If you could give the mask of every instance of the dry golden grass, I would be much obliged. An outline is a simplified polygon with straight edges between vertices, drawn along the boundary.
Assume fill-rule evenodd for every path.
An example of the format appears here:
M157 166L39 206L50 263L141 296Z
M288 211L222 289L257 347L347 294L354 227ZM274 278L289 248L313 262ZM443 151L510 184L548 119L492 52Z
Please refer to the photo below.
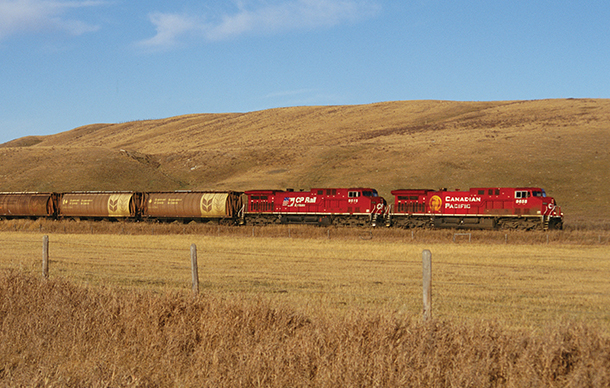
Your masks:
M601 243L590 238L590 232L536 233L509 233L506 245L504 233L474 232L472 244L459 235L454 244L451 231L417 231L373 230L349 229L330 229L307 227L224 228L198 224L176 225L30 221L2 222L0 245L0 386L122 386L239 387L243 386L292 387L308 386L323 387L349 386L604 387L610 385L610 255L607 233ZM422 323L421 250L432 250L433 270L433 321ZM190 244L198 245L200 294L195 298L190 290ZM42 234L50 235L50 280L41 279Z
M411 235L409 231L374 231L335 229L330 229L303 227L281 228L211 228L204 225L132 225L140 230L123 227L115 234L98 234L93 228L97 223L81 223L81 234L66 234L62 231L42 233L35 226L29 232L4 232L0 234L0 267L17 269L36 274L40 273L42 234L49 234L51 241L51 274L84 284L147 288L164 292L190 289L190 246L194 243L198 248L201 289L203 293L222 296L231 295L252 298L260 296L292 306L311 315L354 308L369 310L385 309L408 315L419 315L422 308L421 277L421 252L431 248L433 255L434 280L433 299L435 316L445 319L496 319L508 326L538 327L562 319L591 322L610 328L610 266L609 235L576 237L580 232L572 232L572 241L562 233L538 234L481 232L468 244L468 236L454 236L449 232L422 232ZM67 227L75 227L75 223L67 223Z
M208 294L195 298L184 293L165 293L160 295L147 291L84 287L58 279L45 280L17 271L0 270L0 385L5 386L132 387L313 387L361 386L460 387L604 387L610 385L610 338L594 326L583 324L550 325L543 330L511 330L491 320L463 323L435 319L427 323L389 311L375 312L353 310L346 314L311 317L285 305L270 303L264 299L246 300L236 297L222 298Z
M610 99L557 100L482 102L408 101L351 106L282 108L242 114L204 114L118 124L95 124L51 136L20 139L0 147L0 191L142 190L200 189L305 188L331 186L373 186L388 198L393 188L462 188L488 186L542 186L557 199L566 214L566 223L576 225L610 217L610 198L606 195L610 172Z

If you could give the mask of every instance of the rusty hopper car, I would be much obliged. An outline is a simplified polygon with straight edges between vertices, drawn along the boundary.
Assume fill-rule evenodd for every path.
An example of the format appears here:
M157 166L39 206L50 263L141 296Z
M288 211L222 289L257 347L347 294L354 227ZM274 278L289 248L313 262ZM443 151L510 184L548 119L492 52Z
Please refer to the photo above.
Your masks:
M59 206L58 217L63 218L96 219L107 219L111 220L133 218L137 218L141 194L134 192L73 192L62 194Z
M28 218L55 217L57 210L57 202L58 194L52 193L18 192L20 193L0 193L0 218Z
M152 219L164 221L180 221L184 222L197 221L216 221L220 223L235 224L242 210L242 193L233 191L220 192L200 191L177 191L173 192L151 192L145 193L142 202L142 211L141 215L142 219Z

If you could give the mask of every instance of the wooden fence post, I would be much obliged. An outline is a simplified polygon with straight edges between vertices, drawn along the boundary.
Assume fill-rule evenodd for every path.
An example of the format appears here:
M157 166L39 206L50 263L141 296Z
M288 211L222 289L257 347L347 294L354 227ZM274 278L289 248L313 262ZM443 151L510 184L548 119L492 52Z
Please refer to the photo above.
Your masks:
M49 275L49 266L48 268L49 260L49 239L48 235L44 235L46 236L43 236L42 257L42 274L45 279L48 279Z
M424 321L428 321L431 317L431 254L430 250L424 250L422 254L423 272L423 317Z
M197 249L196 244L192 244L190 249L191 253L192 275L192 288L194 295L197 295L199 291L198 267L197 260Z

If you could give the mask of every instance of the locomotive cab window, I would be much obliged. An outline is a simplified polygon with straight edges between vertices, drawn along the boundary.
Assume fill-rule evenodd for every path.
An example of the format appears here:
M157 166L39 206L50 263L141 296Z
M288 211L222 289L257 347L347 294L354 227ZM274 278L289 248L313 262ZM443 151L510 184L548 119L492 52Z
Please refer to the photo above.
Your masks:
M377 197L378 195L376 191L363 191L362 194L366 197Z
M360 196L360 192L355 191L352 191L348 192L348 197L351 198L356 198Z

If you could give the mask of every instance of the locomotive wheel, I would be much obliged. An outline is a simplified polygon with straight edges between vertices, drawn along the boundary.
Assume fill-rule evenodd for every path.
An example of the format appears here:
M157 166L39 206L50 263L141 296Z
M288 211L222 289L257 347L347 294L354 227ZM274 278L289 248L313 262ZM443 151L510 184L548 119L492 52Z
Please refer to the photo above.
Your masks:
M404 217L394 217L392 220L393 226L405 229L418 228L430 228L433 226L433 222L430 218L426 217L414 216L408 216Z
M272 214L253 214L251 215L246 215L245 224L256 226L261 225L266 225L277 224L281 223L281 216L277 216Z
M506 218L498 220L497 224L499 229L518 230L533 230L542 228L539 219L531 218Z

